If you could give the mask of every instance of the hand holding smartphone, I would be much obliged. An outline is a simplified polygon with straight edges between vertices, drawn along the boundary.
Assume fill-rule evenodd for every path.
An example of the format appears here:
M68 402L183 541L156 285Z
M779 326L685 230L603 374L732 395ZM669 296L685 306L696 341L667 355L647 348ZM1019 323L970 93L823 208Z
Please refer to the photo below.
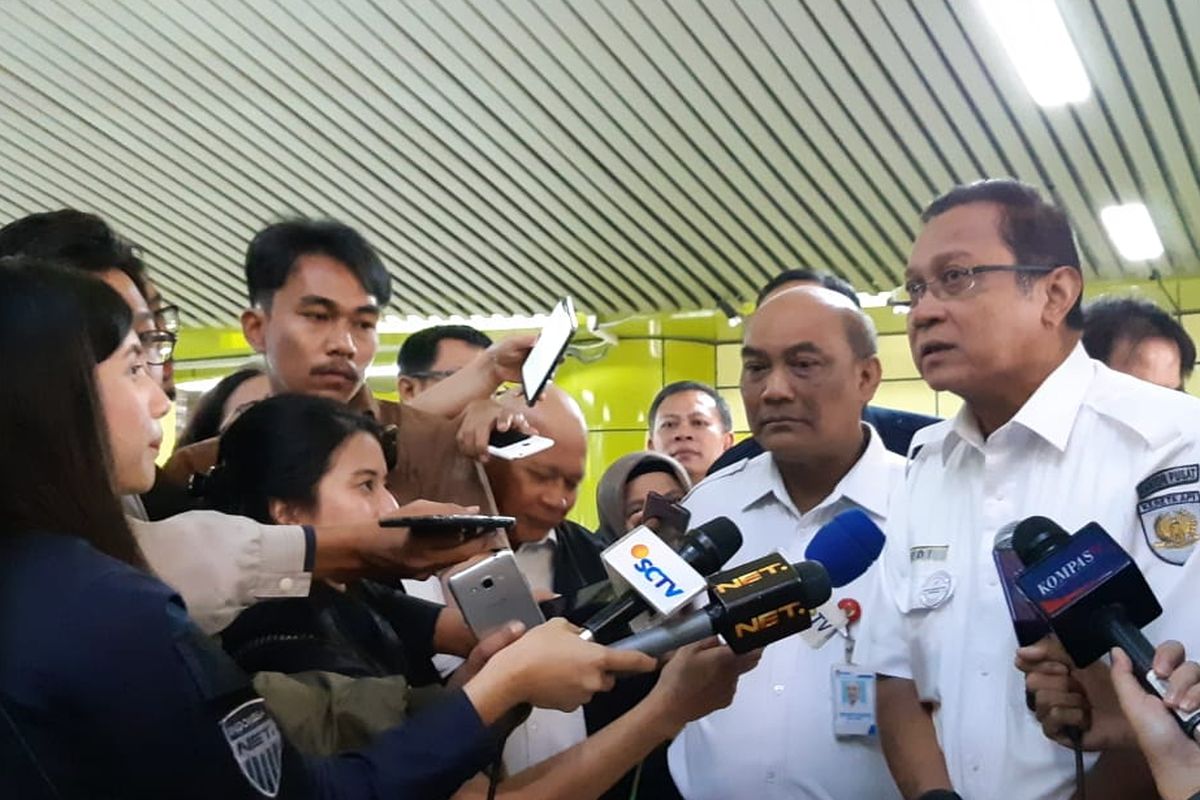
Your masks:
M509 622L516 621L523 623L528 630L546 621L525 579L519 569L512 550L501 550L450 576L446 582L470 630L480 639Z

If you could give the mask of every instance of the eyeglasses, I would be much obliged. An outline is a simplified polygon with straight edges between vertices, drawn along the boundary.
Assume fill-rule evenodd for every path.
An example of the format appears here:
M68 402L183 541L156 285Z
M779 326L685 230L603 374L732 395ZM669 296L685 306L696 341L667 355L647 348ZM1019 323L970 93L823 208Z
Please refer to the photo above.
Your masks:
M1037 274L1044 274L1052 271L1057 267L1045 266L1011 265L982 265L971 267L950 267L929 281L911 280L892 292L887 301L889 306L913 309L929 290L939 301L961 296L974 288L980 274L991 272L1007 272Z
M180 308L176 305L166 305L155 309L152 313L155 323L156 328L174 334L178 333L180 325Z
M151 365L158 366L163 365L171 360L177 339L175 334L166 330L149 330L138 333L138 337L145 352L146 362Z
M458 370L435 370L433 371L422 371L410 373L404 373L400 376L412 379L423 380L443 380L455 374Z

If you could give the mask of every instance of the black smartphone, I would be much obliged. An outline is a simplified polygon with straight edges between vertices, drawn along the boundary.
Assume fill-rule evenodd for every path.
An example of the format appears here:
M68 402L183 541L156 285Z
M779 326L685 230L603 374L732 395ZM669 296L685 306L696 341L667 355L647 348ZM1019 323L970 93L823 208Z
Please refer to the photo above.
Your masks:
M652 491L648 493L643 508L642 525L652 520L656 520L655 532L672 548L676 548L687 531L690 520L690 511L665 496Z
M421 516L401 517L382 519L378 523L383 527L401 527L408 528L416 535L442 535L454 532L462 532L466 538L474 538L490 533L498 528L509 530L515 525L515 518L510 516L480 515L427 515Z

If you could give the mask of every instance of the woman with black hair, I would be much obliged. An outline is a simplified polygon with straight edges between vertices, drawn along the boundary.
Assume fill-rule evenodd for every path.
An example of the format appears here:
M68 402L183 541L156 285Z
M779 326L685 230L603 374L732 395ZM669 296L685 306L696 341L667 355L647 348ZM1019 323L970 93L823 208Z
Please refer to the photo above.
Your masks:
M205 493L214 509L270 523L317 525L376 518L397 507L384 482L390 466L385 459L384 431L372 420L324 398L285 393L260 402L241 415L223 435L217 464L204 483ZM341 706L343 714L336 741L316 742L322 751L335 751L370 730L397 723L404 712L404 696L381 681L408 668L411 655L427 656L420 644L438 640L425 630L414 634L397 614L400 607L386 587L361 580L350 584L315 584L308 598L264 602L244 612L220 637L225 648L245 670L260 673L254 680L285 729L311 746L310 731L293 729L275 672L296 673L302 681L338 681L337 674L357 678ZM499 783L499 796L533 800L569 797L575 800L597 797L655 748L670 739L687 722L729 703L740 671L750 667L757 657L740 658L711 642L682 649L656 683L623 709L629 712L586 741ZM456 799L473 800L486 795L487 783L477 778L455 795ZM451 680L451 685L469 678L483 658L472 656Z
M405 726L383 733L367 749L321 760L305 758L290 747L242 672L192 623L176 593L146 572L116 495L148 489L168 400L149 375L128 307L112 290L93 278L33 262L0 263L0 360L13 378L0 385L0 644L0 797L56 797L446 797L491 759L496 749L490 725L519 703L572 708L613 681L612 672L649 670L654 659L583 643L569 626L546 624L499 651L465 687Z
M225 376L211 389L202 395L188 413L188 421L176 444L176 448L181 448L209 439L218 437L241 411L270 394L269 382L265 372L261 367L250 365Z

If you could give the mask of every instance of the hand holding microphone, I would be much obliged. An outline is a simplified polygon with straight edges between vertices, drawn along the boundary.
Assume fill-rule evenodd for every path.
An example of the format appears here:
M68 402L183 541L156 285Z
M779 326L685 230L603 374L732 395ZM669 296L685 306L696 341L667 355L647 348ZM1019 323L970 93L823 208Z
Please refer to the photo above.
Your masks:
M1133 671L1132 662L1119 647L1112 650L1112 683L1121 708L1151 769L1160 796L1169 800L1185 800L1193 797L1200 788L1200 748L1181 732L1176 717L1169 711L1168 704L1186 711L1193 711L1200 707L1200 666L1193 662L1184 662L1184 649L1178 642L1166 642L1155 650L1154 671L1159 678L1165 680L1169 688L1164 702L1143 689Z

